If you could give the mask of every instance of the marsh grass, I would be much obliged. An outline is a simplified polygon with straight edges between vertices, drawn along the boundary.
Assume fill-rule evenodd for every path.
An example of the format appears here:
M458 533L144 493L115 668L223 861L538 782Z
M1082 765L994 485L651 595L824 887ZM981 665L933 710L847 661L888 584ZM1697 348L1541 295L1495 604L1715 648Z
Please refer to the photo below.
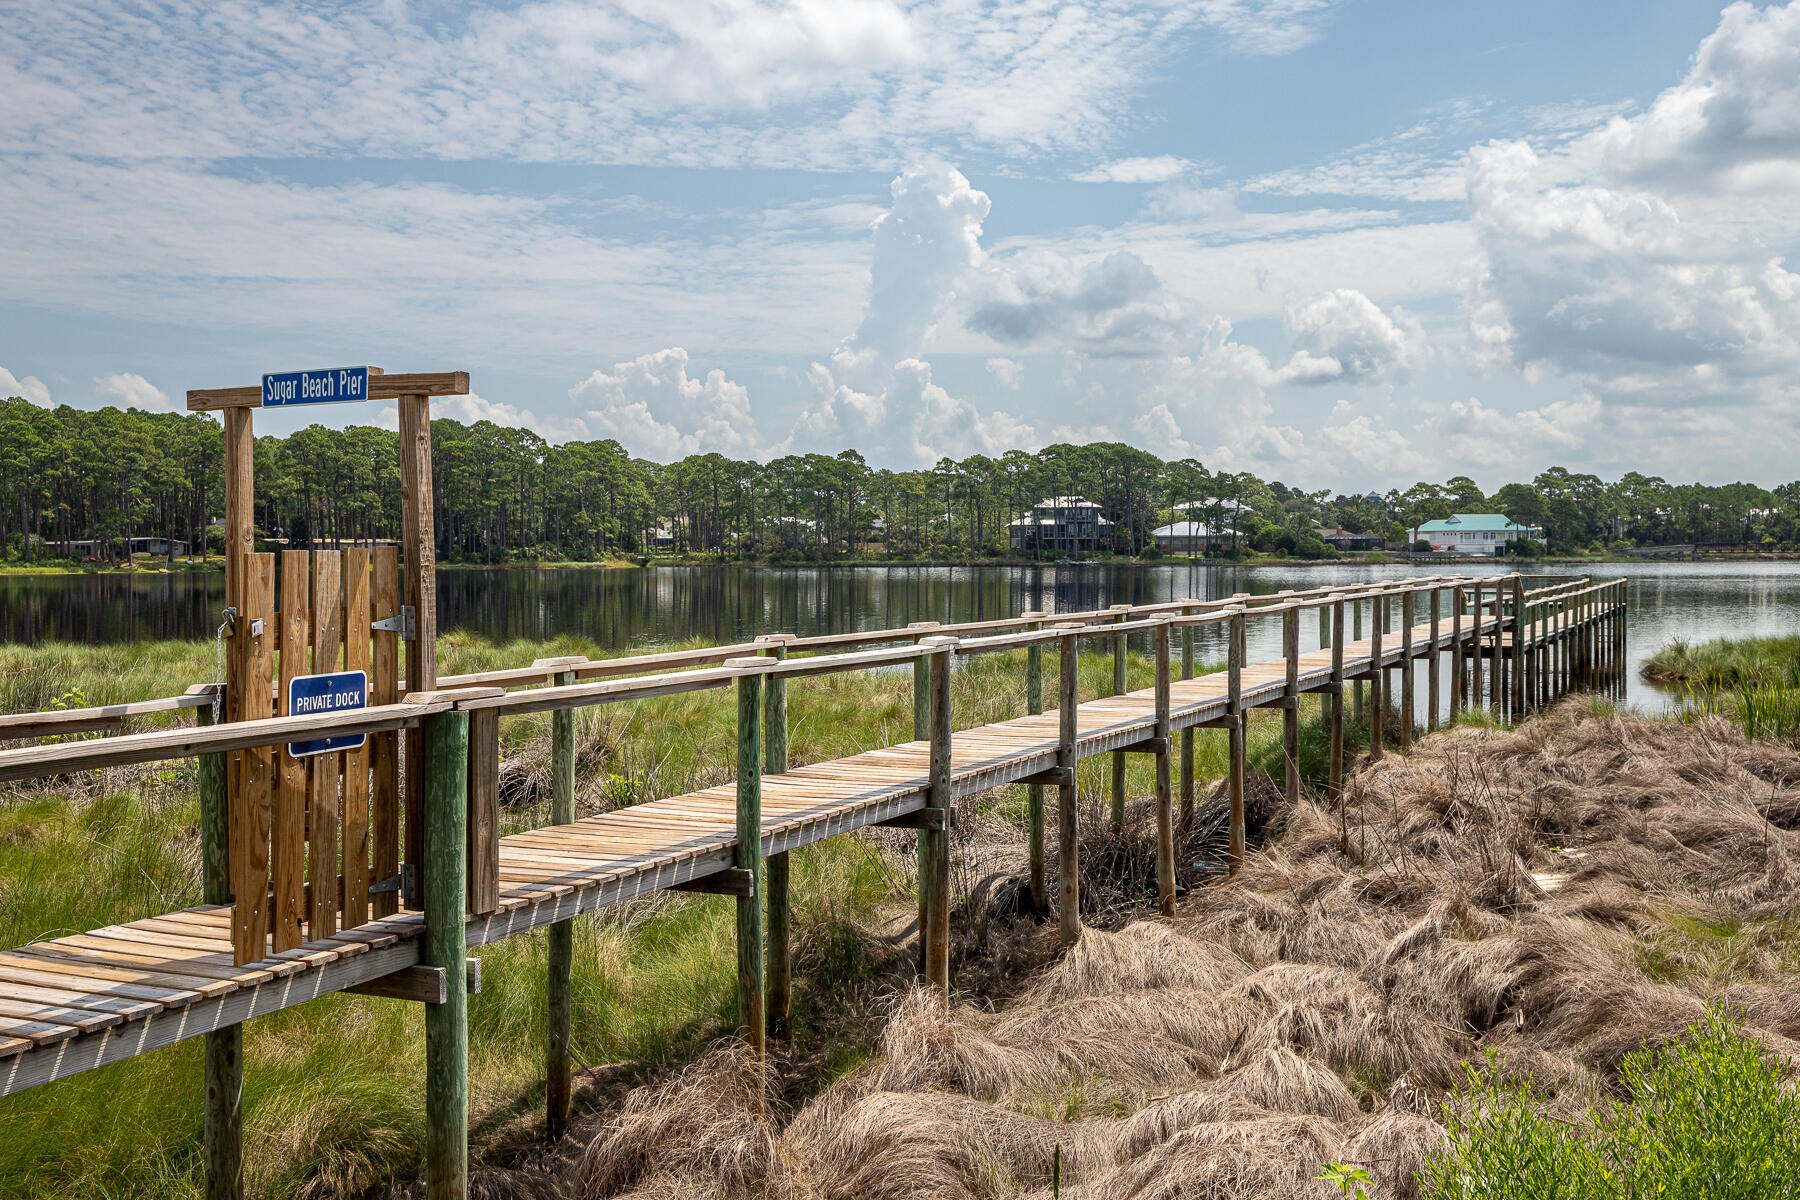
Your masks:
M1644 663L1643 677L1672 692L1676 701L1676 717L1690 722L1720 716L1738 725L1748 737L1777 741L1792 745L1800 744L1800 635L1716 640L1694 645L1678 639L1665 646Z
M286 1198L356 1195L417 1174L423 1140L423 1022L419 1008L402 1002L336 995L259 1019L246 1025L246 1152L251 1195ZM0 943L9 946L181 908L200 901L195 765L183 762L0 787ZM200 1195L200 1042L191 1041L1 1100L0 1196L190 1197ZM631 1062L651 1072L691 1060L735 1022L733 903L729 899L666 893L577 920L573 1055L579 1068ZM856 1067L874 1048L843 1027L842 1013L895 984L893 945L868 933L912 906L913 864L878 838L840 837L795 852L796 1054L818 1054L826 1078ZM733 778L736 710L729 691L712 691L577 711L578 811L591 813L718 784ZM471 1087L478 1141L541 1101L546 946L542 933L483 946L483 992L471 1000ZM0 647L0 710L17 711L120 702L175 694L216 674L213 643L165 641L125 645ZM790 685L790 761L799 766L912 738L912 672L904 668L799 680ZM504 721L501 751L508 784L503 833L549 823L549 716ZM1024 654L966 659L952 677L954 723L964 728L1024 713ZM515 666L542 656L606 653L585 638L494 643L452 632L438 643L445 674ZM1100 643L1079 661L1082 699L1111 692L1111 649ZM1207 780L1225 770L1224 735L1206 730L1197 737L1197 777ZM982 799L983 808L1024 830L1024 788L1004 788ZM1259 713L1252 728L1252 751L1279 756L1279 717ZM1081 768L1090 803L1101 804L1110 779L1103 759ZM1132 755L1127 783L1136 797L1154 785L1149 759ZM1133 655L1128 686L1151 687L1153 665ZM131 732L188 720L161 715L131 720ZM1045 692L1054 698L1057 655L1044 660Z

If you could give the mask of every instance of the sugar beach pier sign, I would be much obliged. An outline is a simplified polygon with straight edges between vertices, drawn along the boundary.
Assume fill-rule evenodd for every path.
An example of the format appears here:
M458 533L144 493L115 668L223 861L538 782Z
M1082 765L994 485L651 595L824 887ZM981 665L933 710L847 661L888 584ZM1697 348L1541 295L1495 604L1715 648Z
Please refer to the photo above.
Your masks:
M266 408L281 406L344 402L358 402L370 399L369 382L370 368L364 366L265 374L262 379L262 406Z

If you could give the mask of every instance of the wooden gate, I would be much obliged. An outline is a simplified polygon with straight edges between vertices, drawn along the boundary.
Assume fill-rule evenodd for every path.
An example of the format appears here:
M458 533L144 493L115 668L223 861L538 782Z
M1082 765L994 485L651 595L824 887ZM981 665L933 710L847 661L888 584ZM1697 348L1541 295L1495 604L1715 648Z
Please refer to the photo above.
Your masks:
M371 734L358 748L295 757L287 746L234 751L227 758L235 962L244 964L398 911L400 826L398 733ZM288 714L289 684L296 676L366 671L370 706L398 701L402 612L398 550L392 546L325 551L286 551L276 554L247 554L235 604L251 653L235 656L227 690L232 720Z

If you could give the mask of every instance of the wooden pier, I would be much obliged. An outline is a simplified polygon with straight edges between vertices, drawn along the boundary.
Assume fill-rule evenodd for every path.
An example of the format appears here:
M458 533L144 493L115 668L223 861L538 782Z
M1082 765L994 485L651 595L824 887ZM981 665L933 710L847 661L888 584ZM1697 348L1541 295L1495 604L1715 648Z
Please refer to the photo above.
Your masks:
M238 1027L243 1021L340 990L415 999L427 1004L430 1195L460 1197L466 1188L467 995L478 983L467 948L550 926L549 1127L559 1131L568 1119L569 919L666 888L737 896L742 1033L757 1046L789 1016L786 852L871 824L918 830L923 975L948 989L950 812L956 798L1015 783L1031 786L1031 896L1071 940L1080 936L1075 765L1086 757L1146 752L1156 758L1159 905L1174 907L1174 832L1194 806L1193 729L1224 728L1230 737L1230 863L1243 857L1246 718L1258 707L1283 711L1287 794L1297 796L1299 698L1319 693L1330 732L1329 788L1340 788L1345 766L1346 697L1367 688L1371 755L1383 754L1384 725L1397 701L1401 747L1415 735L1417 664L1427 664L1427 730L1471 704L1519 716L1577 687L1615 687L1624 675L1624 582L1578 580L1531 588L1520 576L1442 577L1208 601L1186 600L1087 612L809 638L774 635L732 646L605 660L555 659L505 671L442 679L387 704L324 716L272 716L0 751L0 781L127 764L200 757L208 904L0 952L0 1097L198 1035L208 1035L208 1195L239 1194ZM401 874L416 886L405 912L369 883L383 850L364 841L330 886L315 854L312 882L295 891L293 945L261 940L244 955L243 914L281 899L269 892L248 907L232 894L252 787L227 779L226 755L241 753L287 762L281 744L349 734L403 736L418 748L404 808L413 825ZM573 710L683 692L735 688L740 736L734 783L574 820ZM833 672L912 668L916 683L915 740L828 762L788 766L785 696L790 682ZM498 837L498 730L506 716L553 712L554 826ZM956 730L948 682L959 658L1020 650L1027 675L1027 713L982 727ZM1148 638L1157 670L1153 687L1079 701L1074 670L1082 640ZM189 706L208 714L212 687L177 701L0 718L3 739L112 728L133 713ZM1224 625L1230 661L1223 671L1194 675L1194 635L1205 625ZM1055 793L1061 895L1045 895L1045 789ZM1244 661L1249 626L1281 622L1283 655L1265 662ZM286 823L269 832L275 857L301 852L280 840L318 835L318 822ZM1057 653L1057 707L1043 710L1044 651ZM1316 613L1319 645L1300 648Z

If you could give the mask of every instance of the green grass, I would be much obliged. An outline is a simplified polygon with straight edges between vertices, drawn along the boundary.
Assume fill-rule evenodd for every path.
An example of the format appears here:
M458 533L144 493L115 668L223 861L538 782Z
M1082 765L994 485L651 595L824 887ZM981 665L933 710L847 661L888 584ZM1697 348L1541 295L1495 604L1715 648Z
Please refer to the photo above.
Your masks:
M1675 693L1677 718L1691 720L1719 715L1739 725L1747 736L1800 745L1800 635L1717 640L1695 645L1676 639L1644 662L1643 677Z
M1493 1068L1471 1069L1468 1085L1444 1110L1450 1137L1420 1175L1426 1200L1619 1200L1665 1197L1699 1200L1789 1200L1800 1195L1800 1099L1785 1083L1788 1071L1761 1042L1737 1032L1725 1011L1715 1010L1666 1047L1644 1049L1626 1058L1619 1071L1622 1097L1573 1124L1544 1115L1530 1081L1502 1079Z

